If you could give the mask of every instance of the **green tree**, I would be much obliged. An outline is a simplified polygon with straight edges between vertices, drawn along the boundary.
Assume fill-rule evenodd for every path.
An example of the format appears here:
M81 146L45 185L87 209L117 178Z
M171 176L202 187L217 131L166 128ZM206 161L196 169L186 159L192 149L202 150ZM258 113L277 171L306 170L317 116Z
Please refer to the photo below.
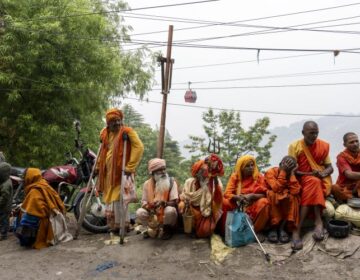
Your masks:
M104 113L111 99L132 91L142 98L151 85L153 73L153 61L144 50L129 52L123 51L122 44L130 40L128 33L130 27L125 25L122 18L116 13L103 13L108 9L101 0L2 0L0 4L0 23L4 22L4 27L0 29L0 148L4 151L8 159L13 165L45 167L63 161L63 153L73 147L73 132L72 124L75 119L81 120L83 128L82 135L93 148L98 145L98 134L103 124ZM111 10L127 8L126 3L119 1L111 6ZM86 13L89 15L79 16Z
M209 154L208 147L212 150L214 149L213 144L215 141L215 151L219 144L220 150L219 156L223 159L226 172L225 177L229 176L238 158L243 155L248 154L252 154L256 157L259 168L263 170L269 166L270 153L270 149L276 138L276 135L270 135L268 128L270 122L269 118L265 117L256 121L254 125L250 126L246 131L241 124L240 114L233 111L223 111L216 115L213 110L211 108L203 114L203 120L205 124L203 126L206 137L194 136L190 136L192 143L184 147L197 157L203 157ZM207 145L211 140L211 146Z

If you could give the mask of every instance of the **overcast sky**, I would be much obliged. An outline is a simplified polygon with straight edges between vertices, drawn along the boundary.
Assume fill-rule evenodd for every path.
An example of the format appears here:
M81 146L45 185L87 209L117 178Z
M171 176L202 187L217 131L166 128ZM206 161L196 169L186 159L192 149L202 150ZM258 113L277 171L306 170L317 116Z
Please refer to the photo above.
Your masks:
M360 83L360 4L345 7L258 20L247 20L358 3L354 1L308 0L299 1L251 0L222 0L199 4L133 11L133 13L157 16L225 23L239 21L238 26L221 25L192 29L180 30L189 27L198 27L205 24L140 19L125 17L126 23L133 27L133 40L167 41L167 32L142 35L135 34L159 31L167 31L170 24L174 26L173 41L224 36L269 30L265 27L277 27L310 28L321 27L322 32L308 31L270 30L273 33L248 35L194 42L190 44L235 47L246 47L260 49L258 64L256 50L240 50L173 47L172 56L175 60L172 89L168 97L168 102L182 105L168 105L166 127L172 136L179 141L187 139L189 135L203 135L201 116L206 109L183 107L188 105L250 111L262 111L284 113L315 114L360 114L360 84L344 85L308 86L311 84ZM242 112L241 119L245 127L253 124L256 119L267 116L271 119L271 128L286 125L312 117ZM161 104L141 102L127 99L123 102L130 104L145 117L145 121L154 127L160 123ZM190 2L199 0L177 0L171 1L149 0L145 1L132 0L127 1L132 8ZM340 52L335 59L332 52L267 51L263 48L288 49L339 50L359 48L357 53ZM192 82L191 88L196 91L198 98L195 104L185 103L184 95L188 80ZM162 98L159 90L154 90L148 93L148 100L161 102ZM307 86L250 88L256 86L283 86L285 85L309 85ZM151 47L152 51L159 50L166 56L166 47ZM251 87L249 88L217 89L200 89L204 88L223 88L226 87ZM155 79L160 83L159 71ZM297 74L292 77L283 77L290 74ZM233 80L221 82L212 82L219 80ZM288 57L281 59L266 60L266 59ZM179 68L194 66L186 69ZM243 25L254 25L249 27Z

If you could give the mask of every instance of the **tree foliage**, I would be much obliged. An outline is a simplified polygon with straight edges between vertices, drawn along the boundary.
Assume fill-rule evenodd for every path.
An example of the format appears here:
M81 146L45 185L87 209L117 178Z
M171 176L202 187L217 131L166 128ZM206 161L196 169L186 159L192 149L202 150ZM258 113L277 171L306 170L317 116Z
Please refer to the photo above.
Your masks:
M125 52L122 48L123 43L130 40L128 33L130 27L125 25L118 13L105 13L107 9L122 9L127 7L126 3L120 1L110 6L104 6L103 1L97 0L2 0L0 6L0 21L5 25L0 31L0 150L4 151L8 159L13 165L46 167L63 161L63 153L73 147L72 121L80 119L84 127L83 136L93 147L98 141L98 134L103 124L104 113L109 104L110 98L133 91L142 98L151 85L153 72L153 62L144 50L133 52Z
M269 166L270 153L270 149L276 138L276 135L270 135L268 128L270 121L267 117L257 120L254 125L250 126L247 130L243 128L241 123L240 114L232 111L223 111L216 115L213 110L209 109L203 116L204 125L203 126L206 137L196 136L190 136L192 143L184 147L196 158L204 157L209 154L208 147L213 152L215 143L215 152L220 146L220 152L219 154L223 161L226 168L226 175L225 177L229 175L238 158L243 155L248 154L252 154L256 157L260 170Z

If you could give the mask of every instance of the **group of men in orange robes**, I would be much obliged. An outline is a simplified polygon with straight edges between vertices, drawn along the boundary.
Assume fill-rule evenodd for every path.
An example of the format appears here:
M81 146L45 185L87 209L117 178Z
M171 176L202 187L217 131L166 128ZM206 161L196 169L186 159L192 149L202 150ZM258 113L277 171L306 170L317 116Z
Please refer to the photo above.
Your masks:
M288 233L292 233L292 249L297 250L302 249L301 230L305 218L312 217L315 223L313 238L318 241L324 239L324 228L321 215L324 208L326 197L331 194L341 203L350 198L360 196L360 153L358 136L351 132L345 134L343 138L345 150L338 155L337 162L339 177L336 184L332 185L330 175L333 171L329 155L329 143L318 139L319 129L314 121L306 121L303 126L303 138L290 144L287 156L283 158L278 167L273 167L267 170L264 175L260 174L254 156L244 155L237 160L233 173L229 179L223 194L220 177L224 175L224 168L221 160L215 153L194 163L191 170L192 177L186 180L181 193L175 180L167 175L165 160L156 158L149 161L148 168L150 179L144 183L142 206L137 212L138 217L144 224L148 224L150 218L156 216L157 223L163 226L162 239L170 238L176 225L178 215L188 211L192 212L194 233L198 237L208 237L218 228L221 234L224 234L227 213L241 206L252 220L255 232L259 233L265 229L269 230L268 239L272 242L288 243L291 239ZM110 109L106 115L107 125L100 134L102 145L95 171L99 176L99 190L103 193L108 223L112 231L118 231L120 219L118 211L120 194L120 187L122 172L131 177L140 161L144 149L143 144L134 130L123 125L123 113L117 109ZM25 191L34 185L43 192L50 188L42 183L40 174L38 180L27 184L25 179ZM54 195L55 206L51 205L50 208L57 208L59 213L63 212L63 205ZM35 204L28 198L22 206L30 205L27 210L30 214ZM123 152L125 133L129 140L130 144L127 150ZM39 248L44 246L39 236L34 246ZM50 236L52 232L44 229L44 236ZM125 164L121 161L125 157Z
M224 236L227 212L242 206L253 222L254 230L258 233L264 230L268 230L268 241L276 243L288 243L292 238L292 249L297 250L302 249L301 229L305 219L310 218L314 220L315 226L313 238L318 241L324 239L324 227L322 219L322 212L325 208L326 197L332 193L337 200L344 201L349 198L360 194L360 157L358 136L354 133L348 133L344 135L344 145L346 149L338 155L339 178L336 185L332 185L330 175L333 171L329 155L329 144L318 138L319 130L318 125L311 120L304 123L302 132L303 138L294 142L289 145L288 155L283 158L278 167L273 167L267 170L264 175L260 173L254 157L249 155L244 155L237 160L233 173L230 177L223 194L221 181L218 177L224 174L223 166L220 158L213 154L209 156L204 160L199 160L193 164L191 172L192 177L186 180L183 189L179 194L178 213L182 214L188 209L192 212L194 232L197 237L208 237L215 231L216 226Z
M221 230L223 234L226 218L226 212L233 210L240 204L246 204L245 211L252 219L255 231L259 232L268 227L269 231L268 238L270 242L278 242L285 243L290 240L288 233L292 233L292 249L297 250L302 249L301 231L305 218L314 219L315 228L312 237L317 241L324 240L324 227L322 219L322 212L325 208L326 197L332 194L339 203L344 203L348 199L354 197L360 197L360 153L358 136L352 132L346 133L343 138L345 150L337 156L337 164L339 171L337 183L333 186L330 175L333 171L329 155L329 144L318 138L319 130L317 123L308 120L303 126L303 139L295 141L289 145L288 156L284 157L278 167L269 168L263 177L259 172L254 158L250 156L243 156L237 162L234 172L231 176L224 193L223 206L224 213L221 222Z

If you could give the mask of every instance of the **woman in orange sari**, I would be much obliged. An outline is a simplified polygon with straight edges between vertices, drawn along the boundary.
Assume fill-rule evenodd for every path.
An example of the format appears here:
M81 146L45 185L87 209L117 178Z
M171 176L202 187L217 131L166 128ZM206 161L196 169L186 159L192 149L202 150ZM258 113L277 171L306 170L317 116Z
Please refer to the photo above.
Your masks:
M270 205L266 195L267 190L264 181L264 176L259 172L254 156L246 155L239 158L237 161L234 172L231 176L226 187L223 200L223 215L221 219L221 232L224 236L225 232L226 215L228 211L231 211L238 207L238 204L245 204L245 211L249 216L253 222L255 231L259 232L263 230L269 221Z

